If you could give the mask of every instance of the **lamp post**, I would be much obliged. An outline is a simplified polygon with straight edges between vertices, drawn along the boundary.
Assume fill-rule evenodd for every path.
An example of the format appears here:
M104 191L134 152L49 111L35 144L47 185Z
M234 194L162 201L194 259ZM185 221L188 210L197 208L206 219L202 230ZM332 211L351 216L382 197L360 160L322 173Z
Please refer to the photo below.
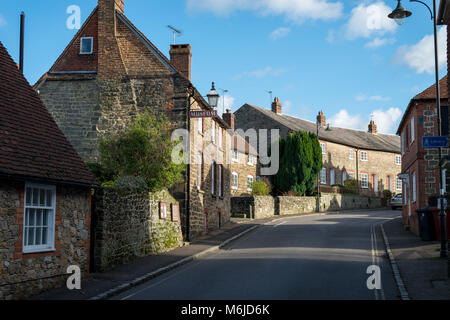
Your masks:
M410 0L410 2L417 2L426 6L430 13L434 28L434 42L435 64L436 88L436 104L438 112L437 117L439 137L442 135L442 127L440 95L439 76L438 46L437 37L436 5L436 0L433 0L433 11L424 1L414 0ZM446 221L446 215L444 207L444 196L445 190L442 189L443 185L443 178L441 160L442 151L439 147L439 169L440 185L439 184L440 191L440 210L441 240L441 244L440 257L447 257ZM388 17L395 20L399 25L403 24L405 19L412 15L412 13L406 10L401 4L401 0L398 0L398 3L397 7Z
M186 239L189 243L190 239L190 165L191 159L190 144L189 147L189 160L187 166L187 197L186 212L187 210L186 219ZM191 85L188 89L189 93L187 99L187 123L189 138L189 145L191 140L190 138L191 134L191 119L190 114L192 105L196 102L190 100L195 99L195 89ZM213 81L211 90L207 96L209 105L214 109L216 108L219 100L219 95L216 91L214 82Z

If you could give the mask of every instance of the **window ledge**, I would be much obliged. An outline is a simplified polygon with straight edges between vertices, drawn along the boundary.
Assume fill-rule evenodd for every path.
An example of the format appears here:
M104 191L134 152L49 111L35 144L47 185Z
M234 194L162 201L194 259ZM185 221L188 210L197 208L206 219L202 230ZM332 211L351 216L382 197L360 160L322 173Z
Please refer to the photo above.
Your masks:
M44 253L51 253L56 251L56 249L52 247L49 247L45 248L41 248L31 249L33 248L28 249L24 248L22 252L22 254L27 254Z

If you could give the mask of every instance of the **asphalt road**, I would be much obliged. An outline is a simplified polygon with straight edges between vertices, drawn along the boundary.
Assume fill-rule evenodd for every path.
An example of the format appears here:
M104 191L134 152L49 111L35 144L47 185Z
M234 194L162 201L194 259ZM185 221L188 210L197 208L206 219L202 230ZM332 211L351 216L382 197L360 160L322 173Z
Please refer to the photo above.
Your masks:
M172 271L112 298L118 300L295 300L302 299L326 300L345 299L366 300L399 299L398 292L386 254L384 245L378 225L400 215L400 211L362 211L336 215L320 215L284 218L263 226L232 243L224 249ZM382 289L368 290L367 280L370 276L367 272L367 268L372 265L380 266Z

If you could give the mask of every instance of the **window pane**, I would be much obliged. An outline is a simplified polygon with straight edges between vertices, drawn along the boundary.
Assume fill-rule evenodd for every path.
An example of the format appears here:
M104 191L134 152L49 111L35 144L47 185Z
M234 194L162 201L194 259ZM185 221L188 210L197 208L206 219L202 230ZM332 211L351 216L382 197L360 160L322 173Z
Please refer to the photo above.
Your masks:
M31 205L32 191L32 189L30 188L26 188L26 205Z
M39 227L36 228L35 237L35 245L41 245L41 228Z
M25 216L25 221L24 225L27 226L29 225L29 215L30 209L26 209Z
M40 206L45 206L45 200L46 190L44 189L40 189L40 203L39 201Z
M47 190L46 195L46 205L47 207L51 207L52 205L52 192L51 190Z
M48 222L49 210L44 210L43 213L43 221L42 225L45 226L49 225L48 224Z
M42 210L40 209L38 210L36 210L36 226L42 226Z
M44 227L43 229L42 227L42 240L41 244L45 245L48 244L47 233L48 227Z
M34 206L38 206L39 202L39 189L35 188L33 188L33 196L32 203Z
M33 244L34 236L34 228L32 227L31 226L28 230L28 240L27 245L33 245L34 243Z
M24 230L24 244L27 245L28 239L28 227L25 227Z
M35 223L35 209L30 209L29 212L29 219L28 224L29 226L33 226L37 225Z

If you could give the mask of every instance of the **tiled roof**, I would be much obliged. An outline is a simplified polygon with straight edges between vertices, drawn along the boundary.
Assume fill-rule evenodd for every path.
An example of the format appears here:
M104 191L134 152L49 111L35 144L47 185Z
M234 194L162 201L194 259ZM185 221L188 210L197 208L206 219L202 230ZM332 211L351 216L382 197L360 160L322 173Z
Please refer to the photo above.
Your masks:
M434 84L428 88L424 91L417 95L413 98L414 100L435 99L436 99L436 84ZM447 76L445 76L445 77L441 79L439 83L440 89L440 95L441 99L448 99L448 91Z
M319 130L319 139L335 143L362 149L399 153L401 152L401 145L400 138L394 135L380 134L374 134L367 132L330 126L330 131L323 128ZM251 105L246 105L257 110L273 120L294 131L299 131L301 130L309 132L317 133L317 128L316 123L286 115L274 113L270 110Z
M0 43L0 174L5 175L46 180L65 183L88 185L98 185L96 180L60 130L39 97L21 73L1 42Z

